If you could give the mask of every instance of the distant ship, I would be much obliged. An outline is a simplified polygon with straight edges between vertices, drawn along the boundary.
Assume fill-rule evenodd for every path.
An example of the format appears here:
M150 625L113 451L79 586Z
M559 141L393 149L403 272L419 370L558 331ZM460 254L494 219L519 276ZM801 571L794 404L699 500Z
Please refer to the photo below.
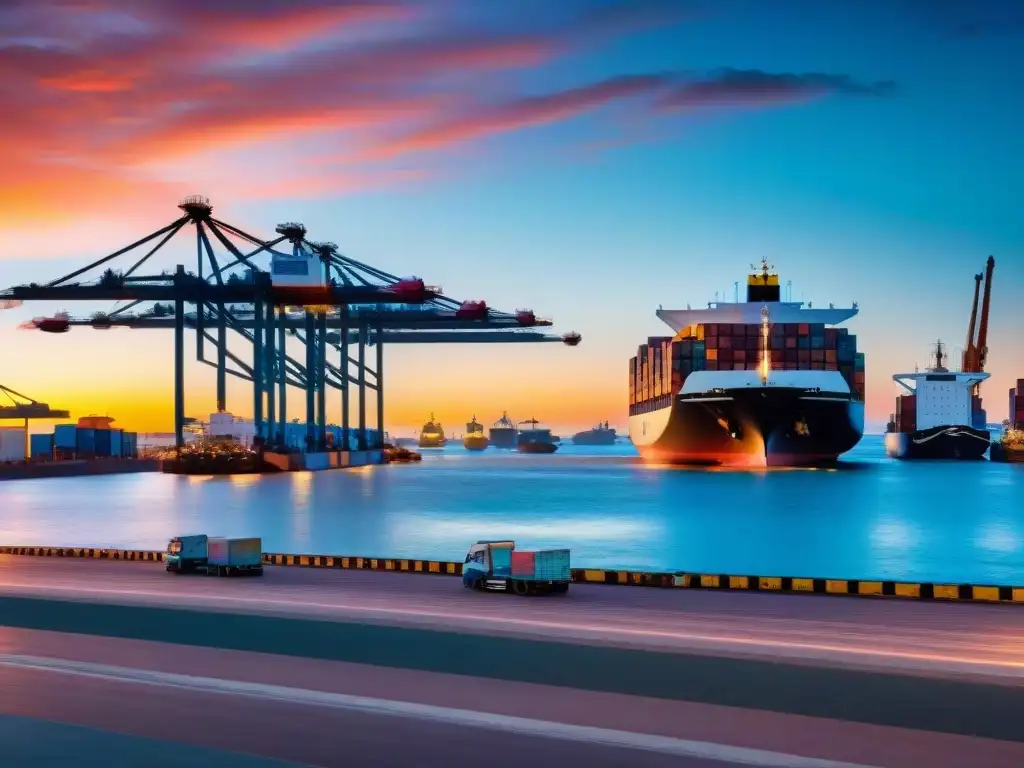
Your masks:
M614 445L617 435L615 428L609 428L609 423L606 421L603 425L599 424L592 429L587 431L576 433L573 438L573 443L577 445Z
M934 349L934 365L923 373L897 374L892 378L908 392L897 400L897 413L891 417L885 436L886 451L892 457L902 459L930 458L953 459L982 459L990 447L991 435L987 426L987 415L982 406L979 386L991 375L984 371L987 353L987 339L994 258L988 257L985 274L975 274L974 296L960 372L948 371L943 344L939 340ZM985 282L980 321L978 317L979 294L983 277Z
M440 423L435 423L433 414L431 414L430 420L426 423L422 427L418 442L419 448L438 448L443 447L448 443Z
M885 444L888 456L901 459L982 459L990 446L991 437L981 399L977 394L978 386L991 375L986 372L952 372L946 369L942 342L936 344L934 367L911 374L897 374L892 378L909 392L898 397L897 410L886 427Z
M466 424L466 433L463 439L463 444L466 450L475 451L480 451L484 450L488 447L489 441L484 432L483 426L477 422L474 414L472 421Z
M553 440L549 429L538 427L539 423L535 418L522 422L522 424L530 425L530 428L519 430L517 446L520 453L548 454L556 452L558 446Z
M517 447L518 430L513 422L508 417L507 412L503 412L502 418L493 424L489 431L489 442L494 447L511 449Z
M707 309L659 310L656 315L673 329L674 336L650 337L630 361L630 437L643 458L668 463L737 466L799 466L832 462L860 442L864 425L864 354L857 351L856 337L843 328L832 327L858 314L858 308L814 308L801 302L783 301L778 276L764 259L759 271L748 275L745 301L709 303Z

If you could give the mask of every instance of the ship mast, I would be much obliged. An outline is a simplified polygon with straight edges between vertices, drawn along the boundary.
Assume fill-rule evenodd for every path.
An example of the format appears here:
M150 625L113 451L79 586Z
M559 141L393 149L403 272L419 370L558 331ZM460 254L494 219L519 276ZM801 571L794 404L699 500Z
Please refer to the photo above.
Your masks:
M771 370L770 350L769 327L769 310L766 304L761 311L762 324L761 331L761 346L762 344L761 357L760 374L763 385L767 385L770 370Z

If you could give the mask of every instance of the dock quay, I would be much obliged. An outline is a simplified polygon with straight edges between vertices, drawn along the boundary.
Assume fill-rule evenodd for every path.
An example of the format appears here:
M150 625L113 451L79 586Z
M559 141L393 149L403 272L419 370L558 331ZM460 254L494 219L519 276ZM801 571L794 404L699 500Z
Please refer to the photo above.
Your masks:
M900 601L799 599L779 594L660 589L630 590L580 583L565 597L530 599L463 590L458 580L356 568L269 567L262 580L183 577L167 574L158 561L104 559L120 550L81 550L87 557L18 557L0 552L0 673L8 684L35 691L30 716L141 735L172 729L203 735L200 719L216 711L219 748L245 744L248 751L334 767L359 756L361 765L388 765L407 748L420 751L420 764L433 765L449 744L486 743L529 753L538 737L572 764L700 768L755 764L780 768L904 768L1023 764L1024 740L1015 716L1024 700L1020 674L1024 613L995 606ZM343 758L314 752L339 727L347 733ZM21 712L12 698L6 710Z
M159 459L91 459L89 460L69 460L42 462L22 462L7 464L0 464L0 481L84 476L157 472L162 467Z

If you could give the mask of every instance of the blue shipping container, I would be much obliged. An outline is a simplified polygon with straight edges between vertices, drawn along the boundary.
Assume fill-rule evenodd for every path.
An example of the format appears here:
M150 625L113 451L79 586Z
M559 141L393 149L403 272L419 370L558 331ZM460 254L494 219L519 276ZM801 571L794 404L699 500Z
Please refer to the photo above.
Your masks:
M95 429L94 434L95 456L106 458L111 456L111 431L108 429Z
M30 456L34 458L39 457L52 457L53 453L54 436L49 434L34 434L30 436Z
M76 452L83 455L94 455L96 448L96 437L95 439L96 430L91 428L82 428L80 427L76 429Z
M55 426L54 441L56 447L74 450L77 448L77 425L69 424Z
M124 454L124 449L123 430L119 429L110 429L110 439L111 443L110 450L110 454L112 457L121 458Z

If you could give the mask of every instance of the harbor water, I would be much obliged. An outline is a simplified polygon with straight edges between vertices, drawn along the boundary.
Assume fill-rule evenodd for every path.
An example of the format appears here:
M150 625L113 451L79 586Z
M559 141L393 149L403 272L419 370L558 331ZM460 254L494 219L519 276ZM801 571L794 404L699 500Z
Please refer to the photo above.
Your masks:
M267 551L461 560L469 544L478 539L515 539L522 547L571 547L575 566L743 574L1024 584L1024 467L986 462L898 462L885 458L880 436L867 436L837 469L740 471L652 467L641 463L631 446L581 447L564 444L554 456L533 456L492 449L474 454L457 447L425 452L423 463L312 473L207 478L146 474L0 482L0 544L160 549L171 536L189 532L262 537Z

